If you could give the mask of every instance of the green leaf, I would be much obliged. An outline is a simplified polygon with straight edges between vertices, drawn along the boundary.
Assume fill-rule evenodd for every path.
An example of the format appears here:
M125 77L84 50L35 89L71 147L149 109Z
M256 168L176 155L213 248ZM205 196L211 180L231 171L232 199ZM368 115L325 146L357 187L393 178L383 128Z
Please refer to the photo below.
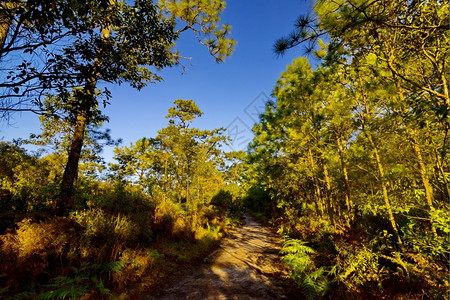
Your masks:
M377 55L373 53L369 53L366 57L366 62L370 65L375 66L377 63Z

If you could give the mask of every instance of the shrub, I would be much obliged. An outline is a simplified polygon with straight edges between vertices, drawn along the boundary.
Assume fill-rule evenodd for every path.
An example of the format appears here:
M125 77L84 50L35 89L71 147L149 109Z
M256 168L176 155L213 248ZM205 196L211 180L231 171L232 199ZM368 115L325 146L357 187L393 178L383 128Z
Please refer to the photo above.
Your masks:
M105 213L102 209L90 209L72 213L71 218L84 229L81 238L80 250L83 259L93 258L98 262L116 261L119 253L127 242L131 242L136 240L136 226L129 218L123 215L119 214L114 215Z
M70 230L73 225L70 219L64 218L56 217L44 222L34 222L30 219L25 219L18 223L18 230L11 231L0 237L2 243L1 248L1 255L6 258L2 265L2 272L6 273L9 279L9 284L16 286L32 280L33 281L47 273L50 267L56 267L65 268L59 264L53 262L62 261L65 253L71 244L72 238L70 234Z
M161 276L164 270L165 256L154 249L132 249L126 248L121 255L119 261L122 268L112 273L112 285L115 287L113 292L122 293L131 288L137 283L142 281L145 277L145 285L150 285Z
M364 290L369 287L374 288L374 291L381 291L382 287L381 285L382 279L387 273L383 267L379 264L379 254L375 253L371 249L364 246L356 246L343 244L341 245L335 245L338 251L337 262L337 281L345 286L347 292L355 294L363 294Z

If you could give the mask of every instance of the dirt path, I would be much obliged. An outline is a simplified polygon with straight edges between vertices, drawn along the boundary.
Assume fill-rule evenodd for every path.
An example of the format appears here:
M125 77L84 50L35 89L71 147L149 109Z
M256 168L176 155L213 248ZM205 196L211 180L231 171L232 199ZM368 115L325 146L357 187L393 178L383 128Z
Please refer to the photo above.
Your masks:
M276 235L267 228L261 225L252 217L247 215L245 224L237 229L235 233L223 239L220 248L208 256L202 264L186 271L180 278L169 285L159 294L147 297L148 300L157 299L173 300L184 299L212 299L216 300L225 299L293 299L292 295L287 296L286 292L288 288L280 278L282 267L279 261L280 242Z

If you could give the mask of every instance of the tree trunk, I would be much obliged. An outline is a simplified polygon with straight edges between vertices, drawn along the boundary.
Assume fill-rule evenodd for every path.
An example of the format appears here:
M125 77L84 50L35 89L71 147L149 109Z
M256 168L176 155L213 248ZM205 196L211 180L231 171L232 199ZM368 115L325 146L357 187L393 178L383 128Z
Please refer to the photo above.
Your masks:
M68 160L63 175L61 187L60 202L58 206L58 211L61 212L65 208L72 206L73 200L74 186L78 176L78 166L81 154L87 122L86 113L82 113L77 116L76 124L75 123L73 136L68 155Z
M81 154L86 128L90 121L90 114L97 105L96 101L95 90L98 82L99 74L96 70L102 63L101 53L97 53L92 71L84 86L83 96L78 95L77 99L80 110L77 112L73 136L68 155L68 159L62 179L59 204L56 211L60 213L65 209L69 208L73 203L74 187L78 174L78 166ZM106 38L110 35L111 27L102 28L102 38ZM110 0L112 5L116 0Z
M326 195L327 205L327 213L333 226L335 225L334 214L334 207L332 198L331 183L331 182L326 161L325 156L322 150L320 148L320 157L321 159L324 176L326 187L326 191L327 191Z
M169 189L168 186L168 181L169 183L168 176L168 157L165 155L167 153L163 152L164 156L165 154L164 164L164 191L166 194L167 195Z
M388 217L396 238L399 245L403 248L403 244L401 239L399 233L395 220L390 202L388 195L386 182L384 170L377 148L370 133L366 132L366 135L368 139L374 153L377 166L380 178L380 182L382 187L382 191L383 197L388 214Z
M319 182L314 173L316 168L315 165L311 149L309 147L308 150L308 156L312 173L312 177L313 181L315 194L316 198L316 206L318 210L319 215L323 215L324 211L323 205L323 201L320 190Z
M347 168L344 155L344 151L340 137L337 137L337 141L338 151L340 162L343 174L344 179L345 195L345 200L347 208L348 211L350 215L350 219L353 219L354 215L352 198L351 196L350 187Z
M417 143L415 139L413 139L412 143L412 147L417 159L417 163L419 167L419 172L421 177L422 183L424 187L427 205L429 209L433 208L433 190L431 185L429 182L429 177L428 177L424 161L423 159L421 150Z
M447 108L450 108L450 97L449 92L448 81L445 76L445 71L443 71L442 74L442 80L444 93L445 99L445 103L447 106ZM448 124L448 121L447 122Z
M421 150L414 138L412 144L412 146L417 158L417 162L419 166L419 170L423 186L424 186L426 199L427 202L427 206L429 210L433 209L433 191L432 187L429 182L429 180L426 169ZM436 236L437 236L436 228L432 226L431 225L431 229L435 237Z

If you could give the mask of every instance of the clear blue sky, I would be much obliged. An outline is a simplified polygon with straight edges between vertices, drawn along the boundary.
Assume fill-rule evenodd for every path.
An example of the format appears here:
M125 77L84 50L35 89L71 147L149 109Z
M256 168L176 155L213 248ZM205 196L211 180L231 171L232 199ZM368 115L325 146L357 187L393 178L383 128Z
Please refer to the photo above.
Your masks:
M139 92L126 85L118 86L108 86L113 96L111 104L104 110L111 120L104 127L110 128L113 138L123 138L123 145L128 145L143 137L154 137L159 129L167 125L165 115L176 99L193 99L205 114L192 125L199 128L210 129L221 127L229 127L229 134L236 138L231 148L241 151L250 137L248 130L255 123L257 111L261 110L263 101L270 95L277 79L294 58L303 55L300 48L291 50L283 57L276 57L272 51L275 40L291 32L296 18L309 10L310 1L306 0L228 0L226 9L222 17L223 22L232 24L232 37L238 41L233 55L221 64L216 64L205 48L199 44L191 33L184 34L178 41L177 46L183 56L192 57L190 61L183 62L188 69L184 74L181 67L166 69L161 73L165 81L150 85ZM26 138L31 133L39 133L39 124L37 116L26 113L14 116L13 125L0 124L0 138L7 141L16 138ZM104 149L103 156L109 161L112 156L112 148Z

